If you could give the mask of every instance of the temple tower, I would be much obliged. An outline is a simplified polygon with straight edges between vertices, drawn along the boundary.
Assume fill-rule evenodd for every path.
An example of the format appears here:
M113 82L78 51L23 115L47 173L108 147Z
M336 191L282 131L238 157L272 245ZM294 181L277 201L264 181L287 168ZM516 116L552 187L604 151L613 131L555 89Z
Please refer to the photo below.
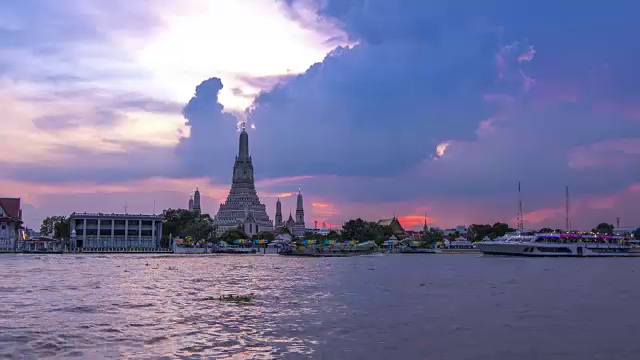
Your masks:
M201 213L200 197L200 193L198 187L196 187L193 198L193 202L192 211L198 213L198 214Z
M238 154L236 156L233 171L231 188L228 196L225 202L221 205L213 222L218 226L217 230L219 235L228 229L240 227L244 229L247 235L252 235L258 232L273 230L273 224L267 215L265 205L261 204L255 188L254 177L254 169L252 163L252 159L249 153L249 140L245 125L243 122L239 140Z
M276 204L275 224L276 227L282 226L283 222L282 221L282 216L281 203L278 197Z
M294 232L296 236L303 236L305 231L304 209L303 208L303 198L300 191L298 192L297 199L296 216L295 223Z

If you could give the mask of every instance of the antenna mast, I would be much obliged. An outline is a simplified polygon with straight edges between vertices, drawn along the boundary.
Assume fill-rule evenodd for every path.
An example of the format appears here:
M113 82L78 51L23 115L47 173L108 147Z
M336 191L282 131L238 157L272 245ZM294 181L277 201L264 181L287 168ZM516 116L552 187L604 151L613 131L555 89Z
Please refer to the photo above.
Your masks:
M524 229L523 209L522 205L521 190L521 185L519 180L518 185L518 215L517 224L518 230L523 231Z
M566 204L566 225L565 223L566 231L569 232L570 230L570 205L569 192L569 188L567 185L565 190Z

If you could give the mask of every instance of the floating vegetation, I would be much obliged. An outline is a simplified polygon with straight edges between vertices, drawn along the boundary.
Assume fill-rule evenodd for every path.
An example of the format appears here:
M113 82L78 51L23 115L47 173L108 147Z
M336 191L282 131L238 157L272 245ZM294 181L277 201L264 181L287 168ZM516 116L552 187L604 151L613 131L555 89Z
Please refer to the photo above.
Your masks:
M222 295L217 298L215 300L231 302L242 303L247 303L252 301L253 299L253 294L245 295L235 295L232 294L228 295ZM207 298L211 300L215 299L213 297L212 297Z

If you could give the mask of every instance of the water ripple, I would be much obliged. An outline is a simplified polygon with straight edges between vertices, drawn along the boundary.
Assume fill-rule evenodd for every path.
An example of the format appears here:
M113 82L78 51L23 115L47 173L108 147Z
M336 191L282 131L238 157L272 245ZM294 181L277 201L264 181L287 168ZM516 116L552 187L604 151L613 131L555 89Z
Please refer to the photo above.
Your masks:
M389 256L334 259L295 259L271 256L69 255L28 256L0 255L0 358L102 358L159 359L189 358L269 359L273 358L380 359L398 358L407 359L638 359L640 347L635 340L640 320L634 311L636 299L640 298L635 262L624 260L565 261L538 259L491 259L473 256ZM222 294L254 295L250 304L215 301ZM587 341L595 335L606 337L606 341Z

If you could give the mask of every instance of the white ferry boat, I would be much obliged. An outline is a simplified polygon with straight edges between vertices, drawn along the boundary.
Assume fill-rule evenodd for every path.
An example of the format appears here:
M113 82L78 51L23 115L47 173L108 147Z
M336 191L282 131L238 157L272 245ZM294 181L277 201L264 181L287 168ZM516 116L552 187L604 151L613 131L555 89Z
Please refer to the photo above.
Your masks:
M482 241L477 243L477 247L483 254L490 255L524 256L537 257L631 257L640 256L640 247L636 241L631 241L619 236L582 234L560 234L556 233L548 234L515 233L490 241Z

